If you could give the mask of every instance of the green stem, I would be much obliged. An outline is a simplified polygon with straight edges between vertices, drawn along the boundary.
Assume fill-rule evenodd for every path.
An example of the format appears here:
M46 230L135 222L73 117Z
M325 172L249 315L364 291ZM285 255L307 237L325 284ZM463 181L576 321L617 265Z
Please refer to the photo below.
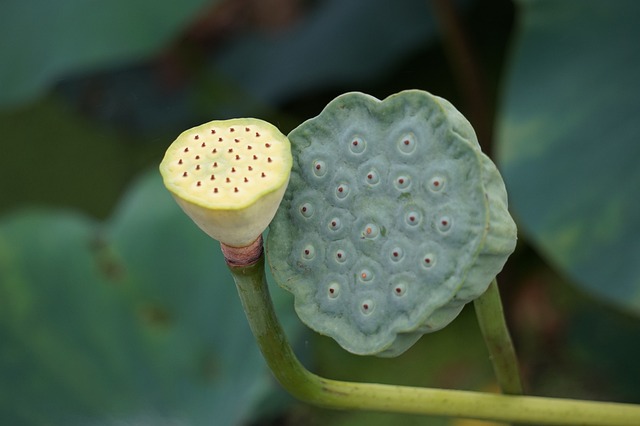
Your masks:
M355 383L332 380L315 375L304 368L295 356L275 315L264 273L264 256L260 255L256 261L248 266L229 265L248 320L261 351L273 373L285 389L301 400L328 408L352 409L472 418L499 421L532 423L536 424L622 426L640 425L640 406L625 404L494 394L466 391L435 389L364 383Z
M518 362L512 341L506 324L497 283L494 279L485 293L474 301L474 305L480 329L486 343L497 379L504 394L519 395L524 394L520 378Z

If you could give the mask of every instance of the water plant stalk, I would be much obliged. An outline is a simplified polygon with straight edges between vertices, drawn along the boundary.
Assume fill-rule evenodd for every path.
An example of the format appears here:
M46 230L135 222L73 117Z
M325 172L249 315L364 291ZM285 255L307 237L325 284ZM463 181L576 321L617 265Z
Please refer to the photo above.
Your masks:
M485 393L479 392L338 381L321 377L309 371L300 363L290 346L275 313L266 281L262 241L260 237L244 255L237 256L234 249L223 246L225 256L232 257L233 261L227 262L237 288L249 324L264 358L277 379L286 390L299 399L325 408L363 410L472 418L487 420L544 425L554 424L559 425L628 426L640 424L640 406L628 404Z
M494 278L484 294L474 300L474 306L480 329L489 352L495 374L503 393L514 395L523 394L523 388L520 378L517 356L506 323L497 282Z

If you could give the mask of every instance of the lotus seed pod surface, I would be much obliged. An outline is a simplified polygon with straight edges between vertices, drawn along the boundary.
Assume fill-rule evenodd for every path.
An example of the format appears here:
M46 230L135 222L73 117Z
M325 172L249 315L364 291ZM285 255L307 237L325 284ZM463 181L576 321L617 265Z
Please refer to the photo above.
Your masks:
M210 236L228 245L240 247L250 244L266 227L273 217L288 183L292 161L289 141L279 130L269 123L257 119L245 118L209 122L183 132L169 147L160 165L160 169L165 185L185 212Z
M267 243L267 255L274 276L280 285L294 294L296 310L303 321L318 332L331 336L346 349L357 354L398 355L410 347L421 335L444 327L456 317L466 303L483 293L515 247L516 228L508 212L504 185L493 163L481 152L471 125L449 102L425 92L415 90L398 93L382 101L361 93L348 93L333 100L319 116L305 122L289 134L294 158L290 184L271 227Z

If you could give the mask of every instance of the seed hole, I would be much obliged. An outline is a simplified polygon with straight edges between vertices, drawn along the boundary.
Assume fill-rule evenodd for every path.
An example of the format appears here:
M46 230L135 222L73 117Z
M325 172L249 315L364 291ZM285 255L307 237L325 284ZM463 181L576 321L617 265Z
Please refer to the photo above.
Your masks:
M340 286L337 282L332 282L328 287L328 294L329 298L334 299L338 297L340 292Z
M363 301L361 305L361 310L364 315L370 315L373 310L374 306L373 301L366 299L368 300Z
M366 224L362 233L362 238L371 239L372 239L376 238L379 234L380 233L379 228L376 224L372 223L367 223L369 224Z
M411 154L415 151L417 144L414 135L410 133L399 139L397 146L398 149L401 153L406 155Z
M314 206L309 203L303 203L299 208L300 213L303 217L308 218L312 217L314 213Z
M404 296L406 293L406 285L403 283L399 283L394 286L393 291L394 295L398 296L399 297Z
M363 153L366 147L366 143L363 139L359 137L356 137L351 140L351 142L349 146L350 151L354 154L359 154Z
M397 246L392 249L390 255L391 260L395 262L399 262L404 256L404 252L402 248Z
M185 171L182 176L185 177L189 176L188 175L186 171Z
M411 180L409 176L405 175L400 175L402 176L398 176L395 180L395 187L399 190L405 190L409 188L411 184Z
M366 177L365 182L370 185L376 185L380 180L379 175L375 170L371 170L367 173Z
M325 163L324 162L320 160L316 160L313 164L313 171L314 175L318 177L322 177L325 176L326 172L327 172Z
M429 181L429 189L434 192L439 192L437 191L443 190L442 189L444 185L444 179L440 177L436 176Z
M199 139L199 135L195 135L194 139L197 140Z
M339 218L333 218L329 223L329 229L333 230L331 231L336 231L340 229L341 227L341 222Z
M405 222L410 226L418 226L421 222L422 216L420 212L416 211L410 211L405 214Z
M435 263L435 257L431 253L425 254L422 259L422 266L427 269L429 269L433 267Z
M441 232L445 232L449 231L452 225L452 221L448 216L444 216L439 219L438 224L438 228Z
M234 132L235 130L235 128L231 127L230 130L230 132Z
M183 160L181 159L180 158L178 164L181 164L179 165L183 164Z
M204 141L201 145L202 148L206 147L206 143Z
M214 130L213 128L211 131L211 134L215 134L216 132L215 128Z
M305 246L302 252L302 255L303 259L307 260L311 260L312 259L315 257L315 249L312 245L308 245L306 246Z
M345 199L348 195L350 190L349 186L345 183L338 185L336 189L336 197L339 199Z
M347 258L346 254L343 250L339 249L341 250L337 250L335 254L335 258L338 263L342 263L346 262Z
M188 151L189 153L189 148L187 147L183 149L185 150L183 152L187 153Z

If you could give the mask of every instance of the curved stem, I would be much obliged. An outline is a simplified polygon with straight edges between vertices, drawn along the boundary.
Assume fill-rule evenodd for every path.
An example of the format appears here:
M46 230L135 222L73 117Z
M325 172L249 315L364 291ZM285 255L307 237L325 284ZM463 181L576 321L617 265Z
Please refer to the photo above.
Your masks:
M536 424L622 426L640 425L640 406L622 404L494 394L466 391L435 389L364 383L356 383L332 380L318 376L305 369L293 353L274 311L264 273L264 256L261 255L247 266L228 264L232 274L249 323L262 353L276 378L292 395L304 401L329 408L351 409L462 417L499 421L532 423Z
M480 329L488 349L495 373L502 391L506 394L519 395L523 393L523 389L520 378L518 362L513 344L506 324L497 283L494 279L484 294L474 301L474 306Z

